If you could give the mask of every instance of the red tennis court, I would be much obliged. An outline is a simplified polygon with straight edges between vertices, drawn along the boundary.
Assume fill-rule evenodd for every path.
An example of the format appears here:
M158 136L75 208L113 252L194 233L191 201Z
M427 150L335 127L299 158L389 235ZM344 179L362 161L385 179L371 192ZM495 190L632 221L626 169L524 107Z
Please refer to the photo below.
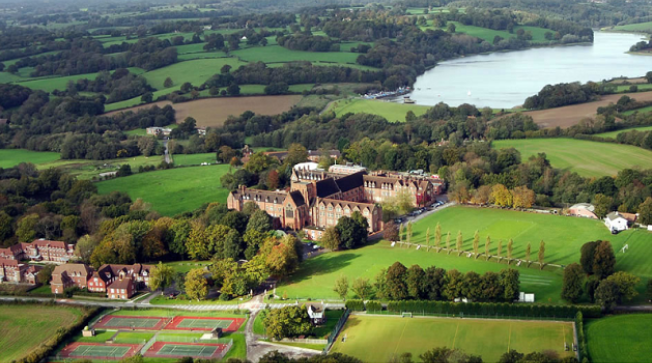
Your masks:
M68 345L58 353L60 357L67 358L88 358L86 359L118 360L134 356L140 349L141 345L133 344L111 344L95 343L75 342Z

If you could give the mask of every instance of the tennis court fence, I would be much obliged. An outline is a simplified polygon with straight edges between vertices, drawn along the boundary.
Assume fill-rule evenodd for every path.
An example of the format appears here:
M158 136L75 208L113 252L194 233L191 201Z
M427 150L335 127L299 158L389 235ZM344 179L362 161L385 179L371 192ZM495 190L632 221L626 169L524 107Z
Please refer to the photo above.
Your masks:
M322 353L327 354L330 350L341 330L345 324L350 314L351 310L346 309L344 313L340 318L336 325L328 337L327 344Z

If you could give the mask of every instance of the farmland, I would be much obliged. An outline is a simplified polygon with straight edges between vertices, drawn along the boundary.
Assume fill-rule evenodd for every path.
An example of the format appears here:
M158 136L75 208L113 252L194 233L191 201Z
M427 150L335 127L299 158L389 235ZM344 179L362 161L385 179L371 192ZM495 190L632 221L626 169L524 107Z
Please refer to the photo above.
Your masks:
M633 146L563 138L548 139L497 140L492 143L495 149L514 147L521 153L522 160L527 160L530 156L545 152L552 166L559 169L567 169L585 177L596 177L612 175L616 175L618 171L627 168L641 167L643 169L648 169L652 167L652 152ZM600 149L600 157L596 158L594 153L596 149Z
M267 115L274 115L287 111L298 102L299 102L302 96L294 95L285 95L283 96L263 96L228 98L223 97L203 99L173 104L168 101L163 101L107 113L110 115L119 112L134 111L135 113L138 109L151 107L155 105L162 107L168 104L172 105L176 112L176 118L177 122L181 122L187 117L191 117L195 118L197 122L197 126L209 127L222 125L225 120L231 115L239 115L246 111L251 111L258 114Z
M640 23L621 25L606 29L609 30L619 31L626 32L641 32L652 33L652 22L642 22L644 23Z
M413 111L417 117L424 114L431 107L412 104L404 104L393 102L377 100L370 100L356 99L348 100L340 100L333 102L329 108L330 111L334 111L338 117L347 113L366 113L381 116L392 122L404 122L407 111Z
M332 350L372 362L388 361L393 357L409 352L416 358L420 354L437 347L444 347L461 350L468 354L479 355L487 362L497 362L501 355L511 349L526 353L534 351L552 350L563 356L574 354L564 351L564 343L572 343L573 335L572 323L511 321L501 320L486 320L443 318L411 318L368 316L350 316L341 334L347 336L344 342L338 339Z
M11 362L27 356L33 349L37 348L54 335L59 328L74 323L81 315L80 311L74 308L36 305L3 305L0 309L0 349L1 354L0 358L0 362Z
M652 334L650 334L650 328L652 325L652 314L638 314L634 315L629 315L613 316L590 322L585 327L588 346L592 362L598 363L615 362L649 362L652 351Z
M60 159L59 153L51 152L40 152L22 149L0 149L0 168L9 168L17 165L23 162L27 162L37 164L52 162Z
M151 204L152 209L157 211L163 215L172 216L187 211L191 211L198 208L204 203L217 202L225 203L229 191L221 187L220 178L229 171L229 166L228 165L213 166L178 168L144 173L109 180L97 183L99 193L104 194L114 191L121 191L129 194L132 199L141 198L146 202Z
M640 114L652 112L652 106L647 106L649 107L645 107L637 109L626 111L622 114L629 115L636 113L640 113Z

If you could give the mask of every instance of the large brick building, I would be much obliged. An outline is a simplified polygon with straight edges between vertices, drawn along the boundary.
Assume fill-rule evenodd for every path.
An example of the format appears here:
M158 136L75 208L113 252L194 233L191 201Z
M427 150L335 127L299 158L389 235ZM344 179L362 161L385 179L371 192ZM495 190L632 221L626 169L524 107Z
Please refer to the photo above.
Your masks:
M95 270L84 264L64 264L56 267L52 275L51 288L53 293L61 293L67 288L75 286L90 292L105 293L109 299L127 299L134 295L136 292L149 286L149 278L152 266L139 264L129 265L106 264Z
M43 267L36 265L25 264L13 259L0 258L0 283L10 283L36 285L36 276Z
M60 263L65 263L75 258L74 245L61 241L54 241L42 239L38 239L30 243L21 243L5 248L0 248L0 258L14 260L27 260Z
M294 169L291 180L291 187L289 191L268 191L251 189L244 187L230 193L227 200L228 208L241 211L247 202L254 202L271 216L278 219L283 227L298 230L308 227L309 236L315 238L322 233L315 232L337 224L340 217L349 216L355 212L359 212L367 219L370 233L382 230L382 209L379 204L395 196L402 190L407 190L412 197L414 206L430 205L440 191L439 186L426 178L382 175L368 175L364 170L348 174L333 173L319 170Z

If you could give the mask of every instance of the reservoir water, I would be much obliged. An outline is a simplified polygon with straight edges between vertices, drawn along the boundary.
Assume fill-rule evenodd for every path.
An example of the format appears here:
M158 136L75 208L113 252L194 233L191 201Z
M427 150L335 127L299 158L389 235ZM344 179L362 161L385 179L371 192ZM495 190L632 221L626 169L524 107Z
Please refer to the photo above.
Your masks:
M434 105L442 101L454 107L464 103L474 104L478 107L509 108L523 104L526 98L538 92L546 85L555 83L598 81L620 76L636 77L652 70L652 57L626 53L633 44L644 39L642 35L621 33L595 32L594 44L548 47L472 56L441 62L435 67L417 78L411 98L421 105Z

